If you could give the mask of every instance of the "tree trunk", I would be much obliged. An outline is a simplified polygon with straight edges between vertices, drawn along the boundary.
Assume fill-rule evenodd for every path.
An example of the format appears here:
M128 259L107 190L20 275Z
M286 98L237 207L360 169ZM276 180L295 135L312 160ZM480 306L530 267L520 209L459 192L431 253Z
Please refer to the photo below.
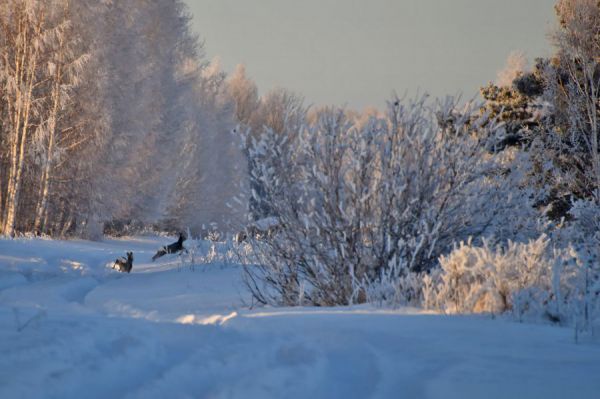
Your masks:
M44 19L43 14L40 14L37 21L31 21L26 10L19 10L15 42L16 46L15 57L15 75L18 86L15 90L15 114L12 126L12 137L10 157L11 166L6 199L6 212L3 227L3 234L14 235L16 227L17 215L21 191L22 179L28 134L30 129L30 119L33 102L33 91L36 81L37 64L40 46L34 44L34 40L40 38Z
M14 235L16 226L16 215L20 197L22 178L22 174L24 166L25 152L25 147L29 130L29 120L32 102L32 94L34 83L37 58L37 50L33 49L31 63L29 67L28 75L26 83L27 91L24 101L25 106L22 126L19 133L17 129L17 137L14 144L15 151L18 143L18 153L13 155L13 163L14 172L10 173L13 177L9 194L7 206L7 213L4 230L4 234Z
M52 113L49 119L49 133L47 154L42 173L41 190L41 195L36 214L34 226L34 230L41 233L45 227L42 223L47 207L50 184L50 179L53 157L54 145L55 143L56 129L60 99L61 66L60 59L56 69L55 81L52 94L53 100L53 104Z
M6 202L3 216L2 231L3 234L11 234L13 231L8 231L9 221L9 214L15 210L11 210L14 199L14 190L17 165L17 150L19 143L19 129L21 121L21 112L22 108L21 95L21 85L16 85L15 90L14 108L11 114L10 154L9 157L10 166L7 187ZM26 42L27 38L26 31L23 31L23 15L20 16L18 24L17 32L21 33L21 37L15 38L15 70L14 74L17 82L22 82L23 78L23 64L25 61Z

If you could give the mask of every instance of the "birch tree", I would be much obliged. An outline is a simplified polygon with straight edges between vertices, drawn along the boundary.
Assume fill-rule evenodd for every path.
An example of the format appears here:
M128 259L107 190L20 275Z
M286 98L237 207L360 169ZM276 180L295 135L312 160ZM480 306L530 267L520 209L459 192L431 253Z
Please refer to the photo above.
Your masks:
M88 139L84 137L77 137L78 126L70 124L77 121L70 118L71 113L68 109L74 106L72 95L73 89L78 85L82 71L89 57L88 53L77 53L83 49L79 45L79 41L70 18L72 12L69 0L64 0L59 3L55 3L53 19L55 25L52 29L52 46L46 59L47 67L46 71L48 84L48 92L43 120L39 127L37 139L42 150L41 176L33 230L40 232L44 231L47 219L48 205L51 189L51 184L54 177L54 170L62 155L71 154Z
M575 148L584 150L583 154L571 153L584 172L581 176L585 181L585 191L592 195L596 202L600 207L600 154L599 150L600 118L599 112L600 86L600 2L592 0L562 0L556 6L560 22L560 26L553 36L554 42L558 49L557 57L562 71L566 74L566 79L559 79L560 89L565 98L567 105L566 113L568 118L568 133Z
M5 125L8 153L8 177L4 210L2 221L2 233L11 235L15 232L18 208L22 187L22 179L27 151L34 129L32 120L38 106L37 89L41 82L39 71L41 53L45 44L45 34L47 11L41 2L30 0L9 0L0 6L0 28L3 34L1 39L3 57L1 81L3 88L3 98L8 110Z

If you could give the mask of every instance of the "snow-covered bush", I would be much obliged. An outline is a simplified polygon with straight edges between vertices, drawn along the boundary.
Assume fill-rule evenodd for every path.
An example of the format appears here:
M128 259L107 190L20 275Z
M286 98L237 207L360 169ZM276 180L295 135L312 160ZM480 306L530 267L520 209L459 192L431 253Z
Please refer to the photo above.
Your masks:
M429 273L425 272L421 273L410 272L398 273L393 267L384 270L381 276L374 280L363 279L363 281L355 286L355 290L364 294L364 299L366 302L380 306L394 307L399 306L410 306L432 308L431 300L432 296L429 290L435 288L431 282L433 281ZM439 269L435 269L429 272L436 276Z
M433 103L423 97L405 104L396 99L390 102L387 118L375 117L357 124L341 110L321 110L312 123L284 137L272 130L266 130L249 151L256 166L253 178L261 181L264 193L253 193L280 221L276 234L254 241L257 266L247 268L247 284L257 300L264 303L329 305L346 304L369 300L414 302L421 294L412 288L411 277L434 268L439 256L452 248L453 242L473 236L483 236L498 233L503 237L528 231L514 215L532 208L523 204L523 191L516 189L509 178L513 173L510 163L486 152L483 141L495 124L484 122L469 105L459 112L456 100L451 98Z
M570 211L573 220L568 227L568 237L578 245L585 247L590 252L590 256L598 256L598 251L600 251L600 206L596 200L579 200L574 203Z
M244 242L238 243L233 240L223 240L219 241L207 239L192 239L187 241L186 246L186 251L183 252L180 257L181 266L193 269L195 266L213 264L219 264L224 266L231 265L248 265L252 256L252 248L250 244Z
M438 300L443 310L452 313L487 312L499 313L514 309L515 307L528 306L521 293L515 304L515 295L535 287L540 288L541 292L527 291L532 295L543 295L542 292L551 292L553 264L547 253L549 240L544 236L525 244L521 243L509 242L506 248L492 248L486 241L479 247L463 242L449 255L439 257L442 270ZM549 298L537 298L536 302L547 302Z
M594 281L591 265L573 246L563 249L551 249L550 241L547 236L542 236L537 239L524 243L508 242L506 247L491 247L486 240L481 246L475 246L470 242L460 243L450 255L440 257L441 270L434 288L434 295L429 295L428 305L449 313L477 313L481 312L498 313L510 312L521 321L523 318L544 319L565 324L574 323L577 327L589 326L600 317L600 302L597 276Z

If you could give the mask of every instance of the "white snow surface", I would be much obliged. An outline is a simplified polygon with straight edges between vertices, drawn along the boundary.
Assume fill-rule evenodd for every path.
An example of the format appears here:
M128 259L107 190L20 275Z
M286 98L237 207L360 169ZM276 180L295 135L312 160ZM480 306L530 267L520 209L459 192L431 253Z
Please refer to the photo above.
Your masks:
M600 398L600 345L590 340L575 344L572 330L553 326L524 324L482 316L449 316L426 314L413 309L384 310L368 306L340 308L246 308L249 298L241 282L241 266L213 263L184 268L176 255L165 256L155 263L150 260L157 248L173 240L165 237L139 237L123 239L107 239L101 242L30 239L0 239L0 398L423 398ZM127 251L134 251L134 265L131 275L110 270L110 263Z

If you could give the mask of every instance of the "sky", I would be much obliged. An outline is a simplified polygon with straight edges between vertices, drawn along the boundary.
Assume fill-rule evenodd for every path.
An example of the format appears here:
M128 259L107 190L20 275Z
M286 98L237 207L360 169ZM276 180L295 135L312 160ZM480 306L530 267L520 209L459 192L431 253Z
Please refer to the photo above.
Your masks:
M232 72L236 64L245 64L247 73L257 84L262 95L275 87L284 87L304 96L308 104L345 106L359 110L369 106L383 107L394 91L400 95L427 92L435 96L459 94L468 99L476 95L480 86L494 80L512 51L521 50L531 60L539 56L547 56L552 52L547 37L554 24L553 6L557 0L186 0L193 15L193 27L204 42L205 54L210 60L218 55L225 71Z

